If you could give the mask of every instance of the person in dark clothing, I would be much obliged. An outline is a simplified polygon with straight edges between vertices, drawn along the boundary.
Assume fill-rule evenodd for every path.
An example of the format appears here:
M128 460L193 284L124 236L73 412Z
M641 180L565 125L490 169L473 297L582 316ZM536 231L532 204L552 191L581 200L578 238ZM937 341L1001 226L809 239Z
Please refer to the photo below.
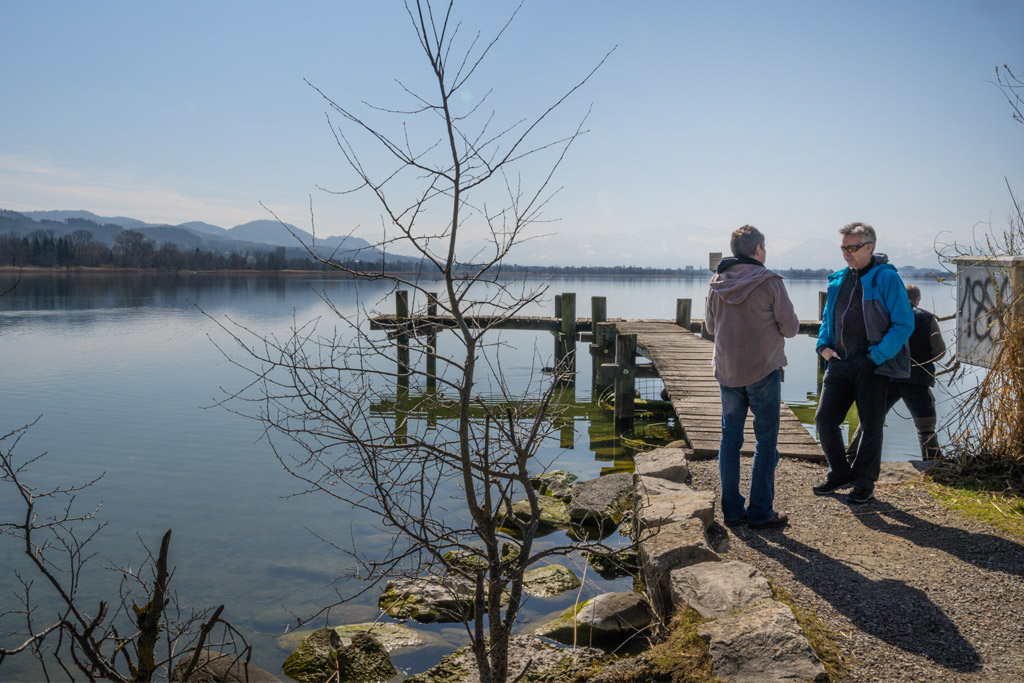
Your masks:
M851 504L862 504L871 500L880 469L885 407L889 378L905 378L910 376L909 338L914 328L914 316L901 279L884 254L875 253L876 234L872 226L853 222L841 229L841 250L848 267L831 275L816 350L828 362L815 419L821 445L829 465L826 481L813 487L815 495L827 495L847 486L854 486L846 501ZM855 402L863 430L852 464L848 459L840 427L849 409Z
M917 428L922 460L931 460L940 456L940 450L935 430L937 421L934 397L931 390L935 383L935 362L945 354L946 348L935 314L919 307L921 292L916 285L906 285L906 292L914 314L914 330L909 340L911 363L911 375L904 379L890 378L886 403L886 414L902 398ZM848 460L856 453L863 433L859 426L847 451Z

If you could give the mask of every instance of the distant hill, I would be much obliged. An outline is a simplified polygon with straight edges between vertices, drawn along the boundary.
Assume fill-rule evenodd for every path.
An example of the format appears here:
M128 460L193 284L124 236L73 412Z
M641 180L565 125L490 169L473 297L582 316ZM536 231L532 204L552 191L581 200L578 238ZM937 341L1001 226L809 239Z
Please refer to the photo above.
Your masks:
M177 227L185 228L194 232L199 233L222 236L227 232L227 230L218 226L198 221L189 222L181 224Z
M289 254L305 254L305 250L296 240L296 235L307 245L312 243L312 234L289 224L287 229L275 220L257 220L227 229L199 221L188 222L175 226L148 222L123 216L106 217L82 210L61 210L18 212L0 210L0 235L12 232L19 236L26 236L37 231L51 231L57 238L81 230L91 231L94 240L110 246L114 244L114 236L123 229L137 230L153 240L157 246L170 242L185 250L199 249L216 253L264 252L279 247L285 247ZM368 260L380 259L380 252L363 239L354 237L317 238L318 250L338 250L337 257L358 252L357 258ZM411 259L389 254L389 263Z
M24 215L38 221L45 221L64 222L70 219L85 219L101 224L107 224L116 225L124 229L136 229L150 224L140 220L124 217L101 217L88 211L80 210L75 211L55 210L48 211L20 212Z

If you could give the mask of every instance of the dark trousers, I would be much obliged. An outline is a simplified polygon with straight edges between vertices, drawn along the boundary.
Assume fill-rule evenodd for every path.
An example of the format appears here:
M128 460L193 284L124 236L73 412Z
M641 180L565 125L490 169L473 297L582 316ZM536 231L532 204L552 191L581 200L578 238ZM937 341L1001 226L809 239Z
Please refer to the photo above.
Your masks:
M888 377L875 374L876 365L867 356L851 359L833 359L828 362L815 419L820 441L829 465L828 480L834 482L851 482L872 492L880 470L884 421L887 410ZM862 435L850 462L847 458L847 451L840 427L850 408L855 403L857 407Z
M913 420L918 433L922 459L933 459L941 455L935 431L937 420L934 397L928 385L890 380L888 384L886 407L886 415L898 401L902 399ZM847 452L848 459L854 458L859 445L862 432L859 426L857 431L851 439Z

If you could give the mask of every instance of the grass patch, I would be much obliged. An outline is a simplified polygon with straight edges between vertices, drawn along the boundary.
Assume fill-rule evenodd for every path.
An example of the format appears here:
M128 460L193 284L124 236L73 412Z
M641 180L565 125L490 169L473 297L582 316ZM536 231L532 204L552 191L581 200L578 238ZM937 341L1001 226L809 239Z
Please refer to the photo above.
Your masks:
M648 683L655 681L670 683L715 683L719 681L712 674L712 662L708 645L697 633L697 627L708 620L703 618L694 610L687 608L679 611L672 619L668 627L666 638L653 646L639 657L622 661L629 662L629 666L617 667L613 664L600 665L584 672L578 681L590 680L600 673L610 683Z
M836 636L817 615L813 609L801 607L788 592L769 580L769 584L775 599L791 609L798 623L808 640L812 648L824 665L830 681L842 680L848 672L848 664L837 644Z
M953 510L967 518L986 524L1019 539L1024 539L1024 497L1015 492L1011 492L1002 478L989 476L954 479L945 479L941 481L928 481L923 484L929 494L938 500L948 509Z

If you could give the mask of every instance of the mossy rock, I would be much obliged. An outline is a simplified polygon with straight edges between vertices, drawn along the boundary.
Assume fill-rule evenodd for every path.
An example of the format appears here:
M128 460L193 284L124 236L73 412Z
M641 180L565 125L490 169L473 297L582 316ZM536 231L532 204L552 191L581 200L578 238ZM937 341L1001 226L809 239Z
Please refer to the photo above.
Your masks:
M561 529L567 528L570 522L567 502L554 497L545 495L538 495L538 502L540 513L539 522L537 530L538 535L545 535ZM516 518L524 522L529 522L532 512L528 499L512 503L512 511ZM500 525L515 536L519 535L518 529L514 524L510 524L503 520L499 520Z
M578 480L578 476L565 470L554 470L531 478L531 483L536 491L542 494L558 498L564 501L568 501L571 497L572 484Z
M442 559L447 566L468 572L485 571L488 569L488 563L485 557L481 554L467 550L453 550L444 554Z
M583 551L582 554L590 566L595 569L601 578L608 580L628 576L637 576L639 572L639 558L637 552L634 548L624 548L611 553L604 553L593 551Z
M390 616L399 619L413 619L421 623L446 622L457 622L472 617L474 592L473 587L464 581L450 579L443 582L436 578L432 577L424 579L397 579L388 582L384 592L378 600L378 607Z
M300 642L298 646L286 659L283 665L283 673L290 678L301 683L317 683L328 680L338 672L338 661L337 652L332 643L333 630L325 627L316 630Z
M570 590L578 588L581 584L580 579L572 570L562 565L553 564L526 571L523 577L523 590L531 595L543 598L554 597Z
M582 604L573 606L530 628L530 633L566 644L587 643L597 647L613 650L631 641L639 645L644 641L635 637L648 629L652 620L652 612L642 596L631 591L602 594Z
M386 681L396 675L398 671L391 661L386 649L376 638L365 632L357 632L349 639L342 638L341 646L337 651L339 683L374 683L378 681ZM346 645L345 640L349 641Z
M475 552L467 550L454 550L444 554L442 559L448 567L471 573L488 570L487 560L481 552ZM510 564L518 558L520 551L518 546L507 542L502 544L501 551L501 561L505 564Z
M418 632L404 625L392 623L368 622L330 627L341 642L351 641L356 633L369 633L381 643L389 653L399 649L419 647L425 643L427 639L432 639L434 634ZM312 634L315 630L301 630L291 632L281 636L277 640L278 646L285 650L295 650L302 640Z
M443 656L439 663L426 671L406 678L404 683L461 683L467 679L469 672L467 665L471 660L466 656L468 646Z
M509 680L513 680L529 661L530 667L520 680L526 683L557 683L579 680L580 673L602 658L602 653L594 648L580 647L570 650L556 647L534 636L516 635L509 640ZM462 683L467 680L475 680L475 662L469 646L465 646L442 658L439 664L424 672L407 678L405 683Z
M384 647L376 638L363 631L358 632L350 637L339 636L334 629L326 627L316 630L300 642L298 647L286 659L282 669L285 675L300 683L318 683L328 680L333 680L339 683L372 683L378 681L386 681L398 673Z

